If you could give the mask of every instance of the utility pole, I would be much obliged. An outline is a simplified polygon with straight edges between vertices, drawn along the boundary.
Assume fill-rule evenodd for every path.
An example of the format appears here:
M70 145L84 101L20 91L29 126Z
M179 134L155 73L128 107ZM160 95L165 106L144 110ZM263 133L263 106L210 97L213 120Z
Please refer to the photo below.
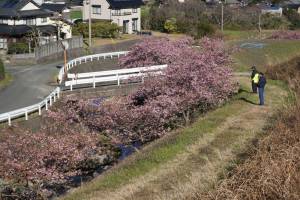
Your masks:
M86 4L87 3L89 7L88 8L89 12L88 10L89 14L89 18L88 20L89 26L89 48L91 48L92 42L92 36L91 21L91 2L92 4L91 0L86 0Z
M64 51L64 77L62 77L63 79L67 78L67 51L69 47L69 44L67 40L61 40L62 47Z
M221 30L223 33L224 29L224 4L221 0Z
M259 19L258 24L259 28L258 26L259 30L260 34L262 30L261 29L261 14L259 14Z

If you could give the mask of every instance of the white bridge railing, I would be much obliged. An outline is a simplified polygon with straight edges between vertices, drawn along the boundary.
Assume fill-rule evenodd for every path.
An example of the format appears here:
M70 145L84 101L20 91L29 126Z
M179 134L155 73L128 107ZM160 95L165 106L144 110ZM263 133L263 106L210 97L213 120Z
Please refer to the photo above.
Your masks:
M106 71L94 72L89 73L69 74L67 76L70 80L65 82L65 86L70 86L70 90L72 91L74 85L93 84L92 85L94 89L96 87L96 83L113 82L114 81L117 85L121 85L121 80L126 80L140 77L142 82L144 81L144 77L150 76L153 75L160 75L162 74L162 70L166 68L168 66L166 65L156 65L158 66L142 67L134 68L122 69Z
M161 70L167 67L166 65L158 65L160 66L155 66L140 68L136 68L116 70L97 72L77 74L68 74L68 78L73 79L70 81L66 81L65 85L70 87L71 91L73 85L85 84L92 83L94 88L96 83L102 82L106 82L117 81L119 86L121 80L125 79L129 79L132 77L142 77L142 79L149 74L162 74ZM10 127L13 119L25 117L25 120L28 120L28 115L37 111L40 116L42 113L42 109L48 110L48 107L52 105L60 96L61 89L58 87L53 90L53 92L42 101L38 103L33 105L8 112L0 114L0 122L4 122L7 121ZM69 61L66 65L66 72L65 72L65 68L61 68L58 74L59 83L62 83L65 76L65 73L72 68L77 65L84 63L102 59L113 58L119 58L124 55L128 54L128 51L117 52L105 53L90 55L77 58Z
M130 52L128 51L123 51L119 52L114 52L97 54L80 57L69 61L66 65L66 71L68 71L75 66L83 63L92 62L97 60L111 58L109 59L116 58L120 58L120 57L128 54ZM62 68L59 73L58 75L59 83L62 83L65 73L65 69L63 68Z

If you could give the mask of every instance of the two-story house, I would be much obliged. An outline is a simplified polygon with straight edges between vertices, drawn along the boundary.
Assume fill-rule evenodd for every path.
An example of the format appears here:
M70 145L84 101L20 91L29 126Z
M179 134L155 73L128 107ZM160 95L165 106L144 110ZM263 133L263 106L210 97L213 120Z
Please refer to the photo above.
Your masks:
M41 43L45 43L49 41L53 41L57 39L64 38L68 38L72 37L71 27L70 24L60 21L55 18L55 13L50 10L44 9L33 0L4 0L0 2L0 49L7 49L9 43L22 42L28 42L29 36L30 35L38 34L38 41Z
M85 0L83 4L83 20L88 20L90 15L92 19L96 19L109 20L113 23L115 23L119 26L122 27L123 33L130 34L141 31L141 9L140 7L144 4L142 0ZM91 13L88 12L91 10Z

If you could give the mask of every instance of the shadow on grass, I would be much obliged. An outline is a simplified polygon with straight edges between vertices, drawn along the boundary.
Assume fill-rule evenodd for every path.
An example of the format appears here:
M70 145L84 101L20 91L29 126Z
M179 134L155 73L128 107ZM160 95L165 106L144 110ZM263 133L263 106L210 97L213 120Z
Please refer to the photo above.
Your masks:
M238 93L242 93L242 92L250 94L253 93L249 91L242 88L241 87L238 91Z
M260 105L250 100L245 98L246 97L242 97L238 99L241 100L247 103L249 103L255 105Z

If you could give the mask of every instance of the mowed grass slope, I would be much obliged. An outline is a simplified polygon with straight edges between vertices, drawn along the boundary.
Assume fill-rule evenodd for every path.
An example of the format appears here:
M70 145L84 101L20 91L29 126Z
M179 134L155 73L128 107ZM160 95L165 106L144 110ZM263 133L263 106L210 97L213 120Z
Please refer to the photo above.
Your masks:
M233 56L234 65L233 66L236 71L249 71L251 66L255 65L260 71L265 71L266 67L268 66L280 64L288 61L296 57L300 56L300 40L248 40L250 41L236 42L230 44L233 45L240 46L240 44L247 42L251 42L262 43L265 45L263 48L241 49L236 53Z
M245 147L249 144L251 140L258 137L263 131L267 124L268 120L284 103L288 94L286 87L280 82L269 81L266 91L266 100L267 106L261 107L257 105L258 101L258 97L248 92L250 90L248 78L239 78L239 82L242 84L241 91L234 99L225 105L201 117L199 117L189 126L171 133L165 137L148 145L140 151L127 159L120 164L89 183L84 184L81 188L76 189L62 199L69 200L102 199L191 199L194 194L212 189L225 172L227 168L238 162L238 155L244 152Z

